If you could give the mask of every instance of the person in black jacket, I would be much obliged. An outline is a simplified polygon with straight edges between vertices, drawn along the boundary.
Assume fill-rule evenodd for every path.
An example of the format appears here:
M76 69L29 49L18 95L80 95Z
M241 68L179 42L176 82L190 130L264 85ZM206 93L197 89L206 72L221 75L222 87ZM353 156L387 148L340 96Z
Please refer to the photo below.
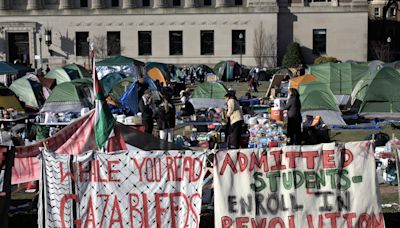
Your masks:
M194 114L195 114L195 110L193 104L190 102L188 97L187 96L183 96L181 99L181 101L183 104L181 108L181 111L180 116L190 116Z
M142 122L144 126L146 134L147 133L152 134L154 124L153 121L153 111L151 105L152 107L152 95L150 90L146 90L143 95L139 102L139 109L142 114Z
M160 105L158 106L157 111L155 115L159 131L160 139L165 140L169 142L173 142L174 137L175 117L175 108L173 104L169 101L168 96L167 94L163 94L162 97L162 101Z
M287 110L288 123L287 126L287 136L289 139L288 145L301 145L301 125L302 121L301 110L301 105L299 97L299 94L297 90L293 88L290 88L289 93L289 98L287 103L285 107L285 110Z

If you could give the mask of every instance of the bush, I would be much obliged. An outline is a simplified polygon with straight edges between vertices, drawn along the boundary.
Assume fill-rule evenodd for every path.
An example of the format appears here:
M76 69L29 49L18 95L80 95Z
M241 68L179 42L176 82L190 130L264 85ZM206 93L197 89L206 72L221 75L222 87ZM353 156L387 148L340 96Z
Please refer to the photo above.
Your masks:
M317 58L316 58L314 62L315 66L316 65L332 62L332 63L336 63L340 61L337 60L337 58L329 56L321 56Z
M283 58L282 65L288 68L295 68L299 66L299 65L303 63L303 57L301 53L300 45L297 43L295 42L288 45L284 56Z

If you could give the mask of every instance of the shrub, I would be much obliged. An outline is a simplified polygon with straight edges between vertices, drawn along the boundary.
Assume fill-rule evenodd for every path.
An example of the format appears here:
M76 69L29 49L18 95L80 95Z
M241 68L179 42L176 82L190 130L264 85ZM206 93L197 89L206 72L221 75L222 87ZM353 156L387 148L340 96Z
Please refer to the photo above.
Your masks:
M295 42L288 45L284 56L282 61L282 65L288 68L295 68L299 66L299 65L303 63L303 57L301 53L300 45L297 43Z
M314 62L315 66L316 65L332 62L335 63L340 62L337 59L337 58L329 56L321 56L317 58L316 58Z

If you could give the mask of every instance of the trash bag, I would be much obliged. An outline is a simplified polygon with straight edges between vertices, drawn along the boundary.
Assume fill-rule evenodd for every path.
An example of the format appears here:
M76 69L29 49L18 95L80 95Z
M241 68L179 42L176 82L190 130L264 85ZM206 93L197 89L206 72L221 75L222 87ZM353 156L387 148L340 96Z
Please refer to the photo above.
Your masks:
M374 148L382 146L385 146L388 141L390 140L390 136L387 134L382 132L378 132L380 133L371 134L365 139L368 140L372 140L373 137L375 140L373 144L373 146Z

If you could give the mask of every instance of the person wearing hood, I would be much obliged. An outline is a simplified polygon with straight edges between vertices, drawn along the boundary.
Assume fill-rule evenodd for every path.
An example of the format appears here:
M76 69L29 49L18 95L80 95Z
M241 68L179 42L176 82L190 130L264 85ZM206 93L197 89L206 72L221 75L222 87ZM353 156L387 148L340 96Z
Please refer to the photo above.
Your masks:
M139 110L142 114L142 122L144 126L146 134L147 133L152 134L153 130L154 123L153 120L152 99L152 94L150 90L148 89L147 89L142 97L139 102Z

